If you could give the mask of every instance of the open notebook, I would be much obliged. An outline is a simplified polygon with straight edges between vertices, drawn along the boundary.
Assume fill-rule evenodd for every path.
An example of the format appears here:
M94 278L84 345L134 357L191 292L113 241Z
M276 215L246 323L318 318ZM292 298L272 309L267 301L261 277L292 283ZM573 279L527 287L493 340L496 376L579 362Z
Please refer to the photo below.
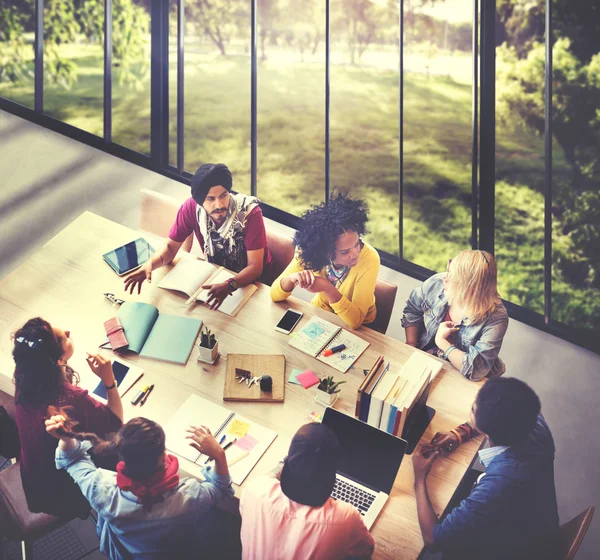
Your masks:
M206 284L216 284L224 282L234 277L234 273L206 261L190 259L184 259L177 263L159 283L158 287L171 290L179 291L196 300L206 302L208 290L203 290L202 286ZM257 289L254 284L250 284L235 291L225 299L218 309L223 312L234 317Z
M317 316L313 316L307 324L290 339L289 345L296 348L343 373L345 373L365 350L369 346L368 342L334 324L327 321ZM343 344L347 347L341 351L326 357L322 355L325 349Z
M190 445L190 439L186 438L189 434L186 430L191 426L207 426L218 442L225 434L225 439L220 445L225 446L230 442L235 442L225 450L233 483L240 485L276 437L277 433L258 424L250 421L223 407L196 395L191 395L170 419L165 427L167 449L184 460L181 465L182 469L198 477L208 458Z
M124 302L120 308L118 316L125 333L128 343L128 350L145 357L157 359L182 364L186 364L202 324L202 320L193 318L165 314L161 314L155 306L140 302Z

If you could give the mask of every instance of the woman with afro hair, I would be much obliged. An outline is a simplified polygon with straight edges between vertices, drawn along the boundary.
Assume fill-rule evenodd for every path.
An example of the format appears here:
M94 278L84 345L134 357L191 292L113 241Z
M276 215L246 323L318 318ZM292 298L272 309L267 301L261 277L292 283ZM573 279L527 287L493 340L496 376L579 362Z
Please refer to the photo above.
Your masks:
M376 314L375 297L374 292L380 266L379 256L375 249L360 238L367 232L368 209L364 201L352 199L343 193L334 196L327 202L312 207L303 214L303 225L294 238L297 249L295 257L271 287L271 297L274 302L283 301L290 296L296 286L315 294L311 304L337 314L349 327L354 329L374 321Z

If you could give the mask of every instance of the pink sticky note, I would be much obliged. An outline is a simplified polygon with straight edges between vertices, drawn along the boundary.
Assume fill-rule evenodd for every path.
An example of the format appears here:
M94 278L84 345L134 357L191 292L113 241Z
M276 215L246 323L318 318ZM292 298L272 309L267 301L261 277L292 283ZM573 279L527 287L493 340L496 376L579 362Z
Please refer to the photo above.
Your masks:
M242 438L241 438L236 441L235 445L249 452L256 446L258 442L253 436L247 434Z
M315 385L319 383L319 379L316 375L312 370L307 370L297 376L296 378L302 385L306 389Z

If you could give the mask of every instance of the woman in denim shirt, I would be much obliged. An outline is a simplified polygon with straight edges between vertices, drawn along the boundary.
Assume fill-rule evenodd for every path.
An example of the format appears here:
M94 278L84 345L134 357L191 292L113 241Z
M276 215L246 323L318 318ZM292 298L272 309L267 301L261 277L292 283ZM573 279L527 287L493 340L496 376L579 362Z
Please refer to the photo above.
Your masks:
M505 373L505 367L498 355L508 326L508 315L497 291L497 267L492 255L484 251L465 250L449 262L447 272L434 275L413 291L406 302L402 318L402 325L405 329L407 344L435 354L446 359L467 378L476 381Z
M205 427L190 430L191 445L216 461L214 468L208 466L203 470L204 481L179 478L177 457L165 453L165 433L158 424L145 418L135 418L124 425L112 441L101 441L92 434L77 434L72 432L72 422L62 414L56 414L46 421L46 429L49 434L60 439L56 452L56 468L67 470L98 515L97 532L100 539L100 550L112 560L153 560L188 557L193 549L197 555L202 553L202 534L212 507L220 498L234 495L224 450ZM82 439L95 440L94 452L98 454L117 453L121 460L117 465L117 473L97 468L89 457L90 442Z

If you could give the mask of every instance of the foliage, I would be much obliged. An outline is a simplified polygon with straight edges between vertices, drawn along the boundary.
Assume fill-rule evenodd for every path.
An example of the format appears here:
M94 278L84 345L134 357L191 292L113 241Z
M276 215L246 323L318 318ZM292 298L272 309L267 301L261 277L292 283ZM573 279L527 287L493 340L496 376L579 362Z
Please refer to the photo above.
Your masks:
M207 326L204 326L202 332L201 337L201 341L200 346L211 349L215 346L216 342L216 338L215 334L210 331Z
M329 394L333 394L338 393L342 390L337 387L347 381L343 381L335 382L334 383L333 376L329 376L321 379L317 388L320 390L325 392Z
M22 23L23 17L14 6L3 6L0 1L0 82L15 82L22 79L27 76L33 77L27 66L25 55L26 46L23 33L24 29Z
M104 9L102 0L45 0L44 5L44 77L47 82L69 88L77 81L78 67L74 61L61 57L60 46L85 41L102 45ZM141 87L141 81L148 67L145 47L149 30L149 17L147 11L132 0L113 0L113 62L119 69L119 82ZM0 0L0 79L17 81L27 75L25 61L23 31L34 31L34 12L32 0Z

